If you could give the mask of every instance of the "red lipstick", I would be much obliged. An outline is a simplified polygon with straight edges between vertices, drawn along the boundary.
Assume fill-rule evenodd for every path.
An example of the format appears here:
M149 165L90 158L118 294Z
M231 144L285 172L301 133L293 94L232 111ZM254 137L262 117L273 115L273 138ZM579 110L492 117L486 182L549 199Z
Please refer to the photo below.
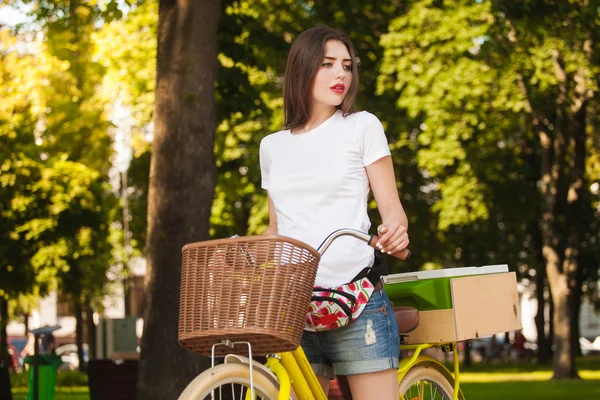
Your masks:
M345 89L345 85L340 83L339 83L329 88L333 91L338 94L343 94Z

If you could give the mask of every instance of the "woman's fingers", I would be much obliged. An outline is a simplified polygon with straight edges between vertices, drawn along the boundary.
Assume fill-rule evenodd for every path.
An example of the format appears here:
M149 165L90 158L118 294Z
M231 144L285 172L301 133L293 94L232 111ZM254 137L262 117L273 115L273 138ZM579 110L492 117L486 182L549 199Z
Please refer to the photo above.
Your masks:
M407 247L409 242L407 232L399 232L398 234L393 236L386 244L382 246L382 252L388 253L392 253L400 250Z
M383 224L382 224L378 226L378 233L379 239L375 246L379 249L383 251L383 249L386 244L394 232L395 231L391 231L388 227Z
M400 225L397 221L386 226L382 223L378 228L379 240L376 245L379 250L385 253L393 253L407 247L409 243L407 231L405 227Z
M397 239L392 242L388 245L384 247L383 251L389 254L392 254L402 250L408 247L409 243L408 235L407 234L403 234Z

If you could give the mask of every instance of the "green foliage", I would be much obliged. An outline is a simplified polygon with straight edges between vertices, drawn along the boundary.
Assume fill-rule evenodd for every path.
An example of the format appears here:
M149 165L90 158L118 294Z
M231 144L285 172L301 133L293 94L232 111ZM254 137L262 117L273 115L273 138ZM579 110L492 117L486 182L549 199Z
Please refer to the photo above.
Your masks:
M62 370L57 373L56 386L59 387L84 387L88 386L88 377L87 373L79 371Z
M46 219L40 217L33 206L35 202L35 191L32 184L41 178L43 167L41 162L34 159L38 153L34 142L36 99L32 91L37 73L31 73L31 66L36 60L34 56L22 55L12 49L16 44L15 37L6 30L0 30L2 45L0 68L0 75L2 79L1 89L3 101L0 110L0 187L0 221L0 293L13 295L26 291L36 280L33 269L28 266L29 260L37 251L36 246L30 243L21 233L24 229L34 232L40 232L49 225ZM15 86L15 82L23 83Z
M151 154L150 150L148 149L138 155L134 155L127 171L127 177L129 190L128 199L131 218L129 224L129 228L132 234L131 243L132 248L138 250L141 254L145 247L146 238L147 216L148 200L147 202Z
M131 119L122 130L125 137L125 146L131 146L132 158L127 171L128 189L129 187L128 201L131 218L129 227L132 235L130 244L134 250L133 255L144 252L146 229L147 199L150 162L150 145L149 141L152 130L152 120L154 101L157 38L156 33L158 9L158 1L150 0L130 5L123 19L115 19L106 24L97 34L98 57L106 71L102 86L103 98L114 100L113 113L125 113L130 115ZM114 243L122 243L122 238Z
M117 99L120 106L130 109L135 122L132 128L132 134L137 141L143 141L145 130L152 119L154 100L157 38L156 34L158 9L158 0L147 0L138 6L134 6L126 13L126 18L114 20L104 26L97 34L96 44L98 48L97 55L106 71L104 78L103 87L104 96L109 99ZM136 151L144 151L147 145L140 148L136 147Z
M59 160L47 166L41 166L28 159L28 169L23 174L23 159L9 160L14 162L5 171L4 177L14 177L13 184L4 185L3 194L12 194L12 198L2 202L3 207L10 203L11 207L2 210L3 226L2 260L0 264L2 275L6 274L1 281L3 290L13 294L28 292L33 288L33 283L44 286L52 283L57 274L69 272L71 268L69 260L94 256L98 242L91 239L102 231L102 224L94 220L102 209L93 194L93 186L97 184L98 174L83 165L64 160ZM21 176L27 179L22 191L16 184Z
M550 96L555 83L549 76L554 75L547 65L548 54L542 45L529 48L511 42L510 22L489 2L448 1L443 3L432 1L410 2L406 13L391 21L389 33L383 35L381 42L385 49L378 82L378 93L384 97L394 93L395 105L414 121L400 137L408 139L398 144L413 149L424 183L421 190L436 193L431 209L438 217L434 228L440 232L439 239L457 251L440 257L469 263L507 262L511 265L534 265L538 257L532 238L536 233L539 199L536 189L539 172L535 155L537 140L527 114L532 95L523 90L522 77L534 66L530 82L542 82L535 90L534 102ZM467 245L468 253L462 254Z
M552 99L560 93L560 83L555 72L554 51L562 52L567 75L581 74L587 86L594 92L597 66L571 45L594 17L581 10L572 30L560 30L556 15L572 13L572 4L551 5L547 2L526 1L516 5L509 2L472 1L364 2L357 1L297 2L289 0L239 1L224 1L219 38L219 70L216 90L218 126L215 147L219 175L211 217L212 237L262 232L267 222L266 200L260 185L257 149L262 137L282 127L281 79L290 42L301 30L322 22L345 29L353 39L361 63L359 106L377 114L384 123L396 167L398 187L409 216L416 251L411 265L464 265L499 262L532 267L538 262L538 251L535 245L538 234L539 196L536 185L539 178L538 140L530 116L530 107L545 108L551 117ZM121 8L123 18L106 17L114 5L85 1L78 2L79 10L72 14L69 2L59 2L59 9L73 18L47 23L47 61L56 66L46 69L55 81L65 83L64 100L78 93L90 93L86 86L100 88L94 96L86 97L91 110L107 110L107 99L115 100L132 115L134 121L129 127L134 152L128 174L132 243L140 253L145 246L147 195L150 153L148 139L152 130L153 93L155 82L157 0L139 2L129 2ZM60 115L71 115L72 111L59 97L50 121L73 132L82 124L76 121L59 125ZM597 155L598 139L589 138L595 149L588 161L591 182L598 180ZM95 122L85 125L106 132L106 114L91 114L81 119ZM36 2L35 14L45 22L52 13L49 2ZM85 57L76 63L66 62L74 45ZM590 250L598 242L592 225L585 239ZM68 33L66 28L75 22L85 41ZM43 136L45 151L60 149ZM64 133L64 144L78 134ZM77 76L86 77L84 85L77 86ZM591 195L590 201L598 204L598 195ZM378 222L377 212L372 213L373 224ZM49 91L45 97L52 98L58 94ZM84 128L85 135L90 137L91 128ZM90 141L104 143L102 137Z
M94 59L94 30L102 11L92 2L33 2L32 13L42 28L41 40L27 39L32 35L4 29L1 33L2 57L0 91L3 91L3 104L0 110L0 131L2 163L0 206L2 243L0 247L0 291L16 298L28 293L43 295L48 288L59 286L68 293L96 295L101 292L106 280L106 270L110 263L110 249L107 243L110 210L115 204L106 185L111 154L109 128L105 115L106 101L97 93L104 71Z
M439 179L440 201L433 207L439 214L438 227L445 232L450 226L468 225L488 218L489 207L484 200L486 185L474 172L472 164L481 158L481 142L486 139L499 141L503 139L504 129L485 122L488 115L495 119L502 119L506 110L494 106L493 98L498 90L502 72L492 68L476 56L479 52L478 43L483 42L488 35L489 23L492 19L487 2L446 2L444 7L436 7L434 0L414 4L406 14L394 20L390 26L390 32L382 37L382 44L386 49L381 68L382 74L379 81L379 92L393 91L398 93L396 104L399 108L406 110L409 116L420 121L417 139L417 158L419 167L425 170L434 180ZM504 89L506 98L512 94Z
M12 373L10 376L11 384L11 388L15 389L18 388L27 388L28 386L28 373L24 371L23 372L17 373Z

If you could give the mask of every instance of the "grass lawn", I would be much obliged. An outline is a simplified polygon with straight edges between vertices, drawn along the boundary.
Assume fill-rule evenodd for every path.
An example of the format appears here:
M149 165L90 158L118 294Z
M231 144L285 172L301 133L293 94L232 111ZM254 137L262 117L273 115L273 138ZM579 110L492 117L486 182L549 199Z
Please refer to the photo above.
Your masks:
M492 382L466 382L461 386L466 400L477 400L481 399L490 400L528 400L533 399L556 400L595 400L600 399L600 380L587 380L583 381L568 381L564 382L544 381L514 381Z
M87 387L74 387L72 388L57 388L55 395L54 400L90 400L88 389ZM26 400L28 390L25 388L16 388L12 390L13 396L13 400Z
M581 380L557 381L551 381L552 369L550 365L541 367L536 365L518 364L495 365L481 364L475 365L469 369L464 368L461 374L461 386L466 400L529 400L533 399L554 400L600 400L600 357L586 357L578 359L577 364ZM56 391L55 400L90 400L87 387L58 387ZM13 400L26 400L27 388L13 388Z
M577 359L578 373L583 380L558 381L551 381L552 373L552 365L542 366L522 364L516 365L499 365L479 364L465 370L460 374L461 380L461 387L467 400L475 399L498 400L526 400L533 399L556 400L560 399L579 400L593 400L600 399L600 357L587 357Z
M465 382L461 385L466 400L529 400L533 399L556 400L595 400L600 399L600 380L586 380L582 381L555 382L551 381L533 381ZM73 388L79 391L58 388L55 395L55 400L90 400L87 388ZM13 389L13 400L25 400L27 391L23 389ZM499 374L498 378L502 378L502 374Z

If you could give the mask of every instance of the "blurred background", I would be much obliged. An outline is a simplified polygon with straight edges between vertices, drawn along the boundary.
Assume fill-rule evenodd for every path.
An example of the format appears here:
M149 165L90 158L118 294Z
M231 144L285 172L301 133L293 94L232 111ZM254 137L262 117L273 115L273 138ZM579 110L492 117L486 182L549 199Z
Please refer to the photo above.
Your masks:
M392 272L503 264L518 274L523 330L466 343L461 356L467 366L478 364L485 375L496 362L498 374L523 364L525 373L539 371L528 388L511 388L511 392L541 393L534 383L549 379L587 378L569 393L591 394L600 376L584 372L598 369L600 349L600 104L599 100L600 46L600 1L590 0L447 0L308 1L286 0L159 1L155 0L3 0L0 11L0 354L10 354L2 364L12 372L13 387L21 387L29 330L43 326L61 326L54 333L54 350L63 360L62 370L85 371L89 359L99 358L144 359L144 350L155 361L145 368L159 370L157 360L182 351L173 335L145 347L141 336L175 331L179 252L182 244L209 238L262 233L268 221L266 197L260 186L258 147L263 136L282 128L282 78L289 45L299 32L321 22L344 29L352 38L360 64L358 107L376 114L383 122L394 160L399 192L410 221L412 257L409 263L389 261ZM151 165L156 176L164 173L174 193L197 175L213 176L209 190L199 190L185 200L205 206L205 227L176 239L170 262L147 262L149 253L161 251L146 239L155 236L156 220L171 221L160 207L152 207ZM209 151L183 159L175 149L194 137ZM464 393L490 399L495 390L466 385ZM167 314L174 320L144 327L144 318ZM153 157L153 144L171 137L175 147L159 147L161 159ZM206 76L215 93L205 97L197 79ZM175 82L183 88L176 98L159 83ZM69 377L78 388L87 386L87 375ZM165 272L174 283L160 288L155 282ZM167 371L164 379L188 381L195 371L179 378ZM151 387L151 374L140 374L141 386ZM371 202L372 222L378 224L375 202ZM219 21L214 35L208 27L210 21ZM186 202L173 201L171 207L187 208ZM162 104L175 104L168 114ZM176 163L169 167L164 162L165 156Z

